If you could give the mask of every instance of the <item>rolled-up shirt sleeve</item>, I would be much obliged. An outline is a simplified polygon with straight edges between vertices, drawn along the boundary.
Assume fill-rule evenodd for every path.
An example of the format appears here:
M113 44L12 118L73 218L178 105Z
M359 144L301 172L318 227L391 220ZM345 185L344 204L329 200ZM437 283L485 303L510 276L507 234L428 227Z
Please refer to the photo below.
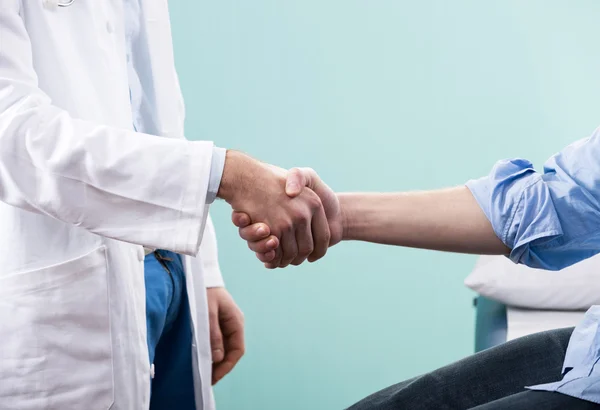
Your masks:
M521 159L504 160L497 163L487 177L469 181L465 183L491 223L496 234L511 251L509 258L516 263L549 270L558 270L600 253L600 127L588 138L573 143L547 161L542 174L536 171L531 162Z

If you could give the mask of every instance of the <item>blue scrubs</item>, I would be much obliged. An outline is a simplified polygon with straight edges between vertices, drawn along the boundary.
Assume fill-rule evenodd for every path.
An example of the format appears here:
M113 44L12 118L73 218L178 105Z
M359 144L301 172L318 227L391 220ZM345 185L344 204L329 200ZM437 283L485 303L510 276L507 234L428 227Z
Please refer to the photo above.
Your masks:
M154 363L155 373L151 386L150 410L164 410L173 409L184 410L195 410L192 362L192 335L191 322L185 282L185 276L181 257L173 252L158 250L147 255L145 261L147 336L150 362Z

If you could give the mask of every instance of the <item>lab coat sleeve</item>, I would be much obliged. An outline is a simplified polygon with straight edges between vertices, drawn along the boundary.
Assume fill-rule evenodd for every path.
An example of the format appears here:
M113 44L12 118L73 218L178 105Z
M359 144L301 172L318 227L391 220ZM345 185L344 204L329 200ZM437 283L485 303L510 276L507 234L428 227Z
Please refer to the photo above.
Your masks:
M200 249L200 255L203 265L205 286L209 288L218 287L223 287L224 283L221 272L218 259L218 252L216 236L213 222L209 214L207 220L202 243Z
M50 98L38 87L36 74L33 68L30 40L19 12L18 1L3 1L0 7L0 201L33 212L44 214L100 235L153 248L160 248L195 256L199 251L207 210L205 202L213 147L212 142L196 142L152 136L72 118L68 112L54 105Z
M517 263L548 270L558 270L600 253L600 127L588 138L573 143L549 159L544 166L543 173L537 172L529 161L521 159L504 160L497 163L488 176L477 180L469 181L467 185L491 223L496 234L511 250L510 259Z

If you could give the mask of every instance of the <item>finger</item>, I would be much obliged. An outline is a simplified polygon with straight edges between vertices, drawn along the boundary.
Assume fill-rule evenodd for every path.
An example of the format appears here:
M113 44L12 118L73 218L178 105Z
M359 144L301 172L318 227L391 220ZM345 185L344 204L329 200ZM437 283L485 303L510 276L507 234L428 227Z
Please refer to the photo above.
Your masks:
M249 242L256 242L268 238L270 234L270 230L269 226L263 223L256 223L249 226L239 229L239 234L241 238Z
M269 262L265 263L265 267L268 269L275 269L279 267L283 255L283 251L281 246L278 247L278 248L274 250L275 254L274 258ZM279 242L281 243L281 239Z
M307 223L307 225L298 227L296 231L296 241L298 245L298 254L296 258L290 264L297 266L304 262L308 256L312 253L314 249L313 238L311 228Z
M248 247L253 251L257 253L261 253L263 254L275 250L279 245L279 241L277 237L272 235L267 238L260 241L254 242L248 242ZM274 252L273 255L274 257Z
M299 195L302 191L304 187L308 185L305 175L299 168L292 168L288 173L286 183L286 194L290 197L295 197Z
M242 228L248 226L251 222L251 218L247 214L242 212L234 211L232 214L232 221L235 226L239 228Z
M209 315L210 335L211 348L212 352L212 357L213 363L219 363L224 359L225 353L223 338L216 309L211 311Z
M257 258L262 262L264 263L268 263L272 261L275 257L275 251L270 251L266 253L256 253Z
M264 263L265 268L272 270L278 268L280 263L280 259L276 256L271 262Z
M213 370L213 377L212 384L214 385L217 383L231 371L239 361L243 355L243 350L234 350L228 352L223 361L216 365Z
M282 256L279 265L282 268L287 266L295 259L298 254L298 247L295 235L295 230L289 230L283 234L280 243L280 248L282 251Z
M224 325L225 347L226 353L224 359L217 365L213 368L213 384L215 384L231 371L239 361L245 352L245 343L244 339L243 322L242 318L235 318Z
M311 226L312 232L312 236L314 243L314 251L309 255L308 260L309 262L313 262L325 256L328 249L331 236L327 218L324 210L321 206L314 213Z

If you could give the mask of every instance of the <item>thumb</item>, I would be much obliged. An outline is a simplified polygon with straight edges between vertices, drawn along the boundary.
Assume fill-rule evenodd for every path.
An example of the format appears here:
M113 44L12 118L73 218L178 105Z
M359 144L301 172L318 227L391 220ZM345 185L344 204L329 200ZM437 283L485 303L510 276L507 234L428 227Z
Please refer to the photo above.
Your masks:
M312 188L312 178L309 172L306 172L306 169L292 168L288 173L286 184L286 194L290 197L295 197L299 195L302 191L304 187Z
M224 359L225 353L223 338L217 314L210 314L210 340L211 344L212 356L213 363L220 363Z

